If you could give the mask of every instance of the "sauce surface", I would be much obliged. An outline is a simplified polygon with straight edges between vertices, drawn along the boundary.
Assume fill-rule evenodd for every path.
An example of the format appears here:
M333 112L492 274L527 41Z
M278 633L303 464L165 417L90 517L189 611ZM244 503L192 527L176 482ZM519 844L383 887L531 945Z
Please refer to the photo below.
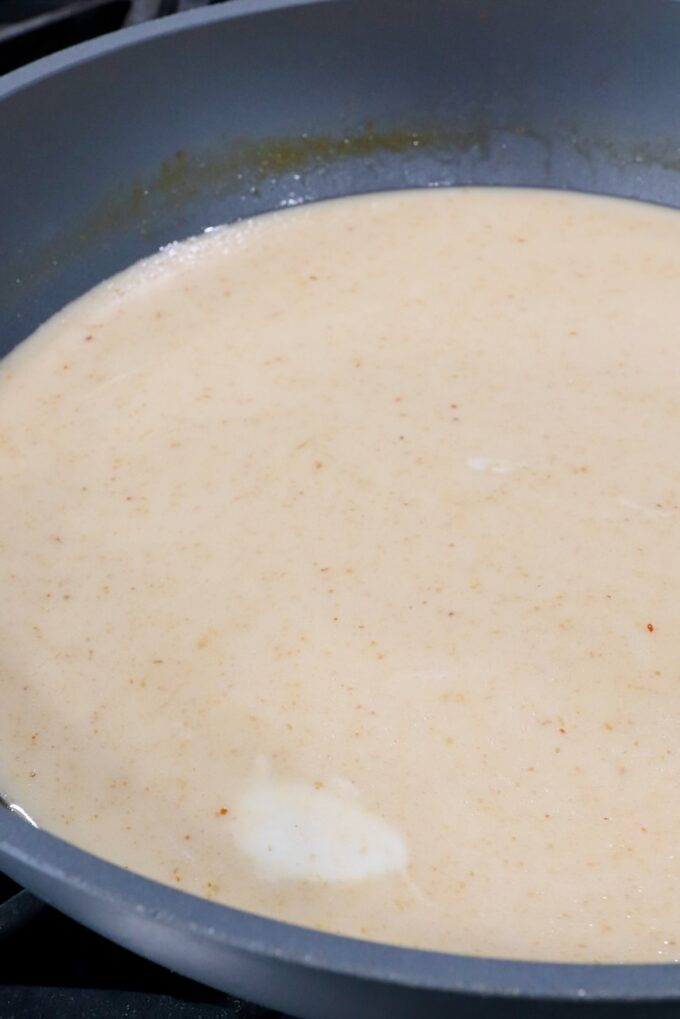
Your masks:
M58 314L0 365L0 788L46 829L115 862L200 896L325 930L437 950L537 959L603 961L671 961L680 958L680 823L678 819L680 679L680 214L661 208L570 194L473 188L347 199L276 213L175 245L96 289Z

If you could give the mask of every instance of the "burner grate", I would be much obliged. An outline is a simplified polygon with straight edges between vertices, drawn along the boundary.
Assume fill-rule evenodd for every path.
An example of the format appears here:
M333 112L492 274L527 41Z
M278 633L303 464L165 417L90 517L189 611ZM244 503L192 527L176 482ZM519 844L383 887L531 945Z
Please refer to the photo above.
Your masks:
M141 23L176 12L184 0L65 0L0 0L0 74L4 74L25 64L77 43L117 30L128 25ZM206 0L185 0L191 6L201 6Z
M1 953L8 939L37 916L42 910L46 908L44 904L27 891L21 889L9 879L0 874L0 951Z

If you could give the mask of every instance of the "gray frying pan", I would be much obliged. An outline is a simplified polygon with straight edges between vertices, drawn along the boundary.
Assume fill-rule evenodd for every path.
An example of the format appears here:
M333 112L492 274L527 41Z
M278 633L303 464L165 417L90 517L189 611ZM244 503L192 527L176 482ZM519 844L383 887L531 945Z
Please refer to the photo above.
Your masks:
M0 354L5 353L58 308L97 282L164 244L215 224L297 202L378 189L475 183L570 188L680 205L680 4L667 0L239 0L114 34L22 69L0 81ZM555 1015L592 1001L594 1012L618 1016L633 1003L657 1001L654 1014L676 1015L680 996L680 967L559 965L511 962L407 950L322 934L211 904L121 870L30 826L9 810L0 809L0 868L53 905L114 940L207 984L308 1019L375 1016Z

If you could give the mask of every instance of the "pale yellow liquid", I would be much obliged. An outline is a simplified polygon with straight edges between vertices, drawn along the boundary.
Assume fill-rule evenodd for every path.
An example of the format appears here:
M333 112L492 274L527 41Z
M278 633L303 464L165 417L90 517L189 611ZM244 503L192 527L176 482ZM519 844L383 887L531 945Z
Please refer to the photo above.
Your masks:
M494 189L406 193L340 201L267 216L172 248L103 285L55 317L0 366L0 787L42 826L104 857L198 895L330 931L438 950L540 959L671 961L680 957L680 738L680 214L642 205L568 195Z

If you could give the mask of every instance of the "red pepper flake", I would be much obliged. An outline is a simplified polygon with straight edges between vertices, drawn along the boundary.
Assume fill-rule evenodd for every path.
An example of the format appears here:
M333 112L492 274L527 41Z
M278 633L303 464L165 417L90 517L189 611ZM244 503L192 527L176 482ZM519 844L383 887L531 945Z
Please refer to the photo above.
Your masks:
M84 339L85 342L89 342L93 340L93 335L91 334L89 334L85 336Z
M559 729L559 733L566 734L567 730L565 729L567 728L561 727Z
M652 623L648 623L646 628L650 633L654 632L654 626Z
M218 816L225 816L229 813L228 808L224 807L221 807L218 811Z

